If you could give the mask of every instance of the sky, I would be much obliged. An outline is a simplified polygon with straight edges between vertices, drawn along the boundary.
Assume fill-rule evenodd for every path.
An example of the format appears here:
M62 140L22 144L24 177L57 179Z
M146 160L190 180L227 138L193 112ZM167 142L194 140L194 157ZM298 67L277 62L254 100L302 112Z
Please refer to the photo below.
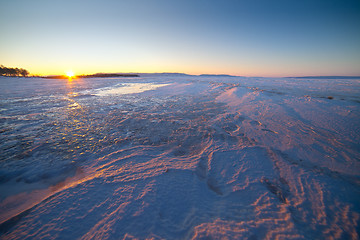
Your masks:
M90 74L100 72L179 72L191 74L229 74L243 76L260 76L269 77L331 75L360 75L360 0L220 0L216 1L204 0L69 0L54 1L44 0L0 0L0 64L9 67L20 67L29 70L31 74L47 75L52 74L63 74L71 69L76 74Z

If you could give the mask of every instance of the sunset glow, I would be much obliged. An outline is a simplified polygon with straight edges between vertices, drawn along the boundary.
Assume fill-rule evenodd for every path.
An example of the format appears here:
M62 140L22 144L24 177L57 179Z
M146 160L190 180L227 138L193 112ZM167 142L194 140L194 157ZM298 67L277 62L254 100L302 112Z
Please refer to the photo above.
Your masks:
M72 71L67 71L66 74L67 77L71 78L75 76L74 72Z

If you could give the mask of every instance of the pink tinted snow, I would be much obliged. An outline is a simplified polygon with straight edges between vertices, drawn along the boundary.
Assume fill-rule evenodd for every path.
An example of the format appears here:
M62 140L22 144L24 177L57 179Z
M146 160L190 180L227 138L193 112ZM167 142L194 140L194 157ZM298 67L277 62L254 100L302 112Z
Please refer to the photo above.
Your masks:
M102 138L95 146L104 148L100 156L86 160L80 165L81 175L65 182L42 201L37 201L31 210L21 215L25 208L15 207L2 216L11 220L2 224L2 239L54 238L107 239L315 239L359 239L359 174L360 170L358 145L359 137L359 104L351 101L332 100L289 93L280 94L261 89L250 87L244 79L207 79L194 77L189 79L158 80L159 88L151 88L135 96L137 111L111 108L111 113L121 112L121 114L104 115L100 118L104 126L111 124L118 131L127 131L118 145L104 146ZM124 100L118 96L101 96L97 99L103 110ZM81 120L86 113L87 101L73 98L72 104L77 103L85 112L77 112L77 120ZM1 206L8 206L13 195L1 201ZM273 86L265 79L256 79L265 86ZM67 110L75 112L76 107Z

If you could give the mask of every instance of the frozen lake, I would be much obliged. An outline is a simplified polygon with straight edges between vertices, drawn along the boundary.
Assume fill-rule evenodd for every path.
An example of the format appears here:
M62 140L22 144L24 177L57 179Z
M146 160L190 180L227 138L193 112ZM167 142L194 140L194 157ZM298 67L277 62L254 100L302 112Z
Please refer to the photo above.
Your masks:
M31 78L0 78L0 239L9 239L210 239L359 239L360 209L360 79L333 79L255 78L215 76L187 76L167 74L146 74L137 78L78 79L66 80Z

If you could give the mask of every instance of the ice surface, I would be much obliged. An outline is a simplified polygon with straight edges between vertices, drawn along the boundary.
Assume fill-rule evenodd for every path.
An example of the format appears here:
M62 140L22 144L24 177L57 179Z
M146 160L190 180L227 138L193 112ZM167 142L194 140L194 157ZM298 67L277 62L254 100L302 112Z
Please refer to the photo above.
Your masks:
M101 96L113 95L126 94L140 93L145 91L154 90L160 87L166 86L169 84L162 84L142 83L121 83L119 87L117 85L103 89L99 89L99 90L96 94L96 95Z
M41 238L70 239L227 239L359 239L360 206L360 79L306 79L226 77L147 74L139 78L77 79L72 80L8 78L0 77L0 219L0 239L36 239Z

